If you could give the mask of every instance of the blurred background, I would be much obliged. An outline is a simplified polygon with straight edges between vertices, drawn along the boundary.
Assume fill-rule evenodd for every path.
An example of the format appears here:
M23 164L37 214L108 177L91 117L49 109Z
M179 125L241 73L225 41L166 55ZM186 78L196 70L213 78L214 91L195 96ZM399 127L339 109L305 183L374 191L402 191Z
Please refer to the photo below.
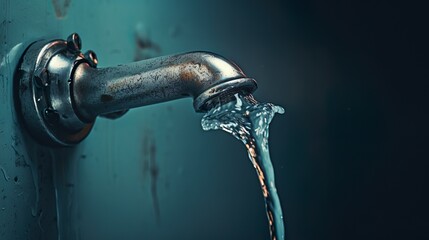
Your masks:
M91 49L97 53L100 67L112 66L157 56L199 50L216 52L236 62L248 76L255 78L260 85L255 94L256 100L275 103L284 107L287 113L275 117L271 125L270 138L271 153L286 223L286 239L429 239L428 182L429 166L427 153L428 145L428 59L427 55L428 29L427 7L408 2L374 1L368 3L345 1L220 0L216 1L174 0L111 1L56 0L46 1L0 0L0 49L0 239L270 239L261 190L254 170L241 143L224 132L204 132L200 125L201 115L194 112L191 98L134 109L116 121L98 118L93 131L81 144L72 148L54 149L38 145L17 122L12 97L13 72L22 50L32 41L42 38L64 38L76 31L82 38L84 50Z

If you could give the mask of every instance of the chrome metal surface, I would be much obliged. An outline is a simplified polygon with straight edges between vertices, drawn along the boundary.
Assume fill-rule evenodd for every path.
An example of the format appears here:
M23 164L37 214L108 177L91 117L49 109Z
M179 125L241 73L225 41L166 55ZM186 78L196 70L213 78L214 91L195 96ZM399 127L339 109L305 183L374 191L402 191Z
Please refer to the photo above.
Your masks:
M69 41L59 40L46 41L42 40L31 44L24 53L15 73L15 91L16 107L24 123L30 134L41 142L47 144L62 146L68 146L76 144L85 138L89 133L93 125L92 121L86 122L81 120L75 113L71 95L72 76L77 65L84 62L88 62L78 50L81 44L79 36L74 33L69 37Z
M17 106L27 127L33 136L45 143L67 146L78 143L88 135L97 116L101 116L113 119L121 116L126 113L128 109L167 101L185 97L192 97L194 101L194 107L197 112L206 112L220 101L227 101L230 96L238 92L251 93L257 88L256 81L247 77L237 65L216 54L207 52L193 52L149 59L120 66L97 69L98 58L92 50L82 54L80 37L74 32L67 40L41 41L32 44L24 54L16 72L16 82Z
M256 81L246 76L239 67L220 56L209 52L193 52L176 55L159 57L119 66L99 69L91 68L89 64L80 64L75 72L73 92L77 110L80 116L88 121L92 121L99 114L117 111L187 97L194 97L194 109L199 112L207 111L209 107L206 103L215 97L228 92L245 91L251 93L256 89Z

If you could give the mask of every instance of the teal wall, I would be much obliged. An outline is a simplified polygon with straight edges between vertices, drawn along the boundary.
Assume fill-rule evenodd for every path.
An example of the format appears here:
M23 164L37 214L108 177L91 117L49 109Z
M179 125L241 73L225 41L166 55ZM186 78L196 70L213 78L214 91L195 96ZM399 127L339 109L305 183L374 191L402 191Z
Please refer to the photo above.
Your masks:
M277 186L286 218L286 239L296 240L429 239L429 195L427 191L429 165L427 147L429 114L427 110L428 68L428 6L404 1L359 1L219 0L215 1L187 0L121 0L48 0L42 1L0 0L0 239L112 239L268 239L268 228L259 183L242 144L224 132L204 132L200 127L201 114L194 113L191 98L134 109L118 120L97 119L94 129L86 140L74 148L50 149L36 144L17 122L12 99L12 76L18 57L28 43L39 38L66 37L74 31L82 36L84 50L91 49L97 53L101 67L126 63L146 57L198 50L213 51L237 62L248 76L255 78L260 85L254 96L261 101L273 102L286 108L286 113L272 120L270 135L271 154L276 173ZM139 35L160 48L139 49L135 39L136 30Z
M241 143L221 132L203 132L200 125L201 114L194 113L191 98L132 110L118 120L97 119L94 129L85 141L73 148L53 149L40 146L30 138L17 121L12 99L12 77L16 62L23 50L31 41L41 38L65 38L72 32L80 33L84 50L91 49L98 54L100 68L133 61L140 51L151 56L198 50L213 51L232 59L241 65L248 75L258 78L261 90L268 94L267 87L272 85L272 92L262 99L284 105L283 90L275 87L276 83L285 79L273 78L273 72L280 72L283 64L270 65L271 53L266 51L271 43L257 42L254 37L265 33L264 20L258 20L258 11L246 12L239 4L227 2L177 1L93 1L71 0L68 7L62 7L65 1L23 1L1 0L1 16L0 135L1 165L0 180L0 239L54 239L58 236L62 239L217 239L269 238L262 197L256 176ZM161 48L159 53L153 49L138 50L135 40L136 30ZM284 166L280 141L275 146L274 160L278 171ZM273 128L273 136L282 137L276 130L281 127L278 121ZM285 188L279 187L279 192L285 195Z

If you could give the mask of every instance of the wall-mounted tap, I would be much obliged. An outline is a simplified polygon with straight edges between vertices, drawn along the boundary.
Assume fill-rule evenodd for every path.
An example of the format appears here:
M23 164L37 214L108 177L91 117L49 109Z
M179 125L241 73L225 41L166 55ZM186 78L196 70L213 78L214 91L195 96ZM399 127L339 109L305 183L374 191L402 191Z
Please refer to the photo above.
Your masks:
M198 112L205 112L215 105L220 101L227 101L234 94L239 92L252 93L257 87L255 80L247 77L237 65L216 54L205 52L195 52L155 58L118 66L98 69L96 67L98 62L96 54L92 51L81 54L81 40L75 32L69 36L67 40L37 41L30 45L24 53L15 73L15 93L16 107L24 123L30 134L42 143L63 146L73 145L84 139L90 132L97 116L103 116L111 118L119 117L131 108L187 97L194 97L194 109Z

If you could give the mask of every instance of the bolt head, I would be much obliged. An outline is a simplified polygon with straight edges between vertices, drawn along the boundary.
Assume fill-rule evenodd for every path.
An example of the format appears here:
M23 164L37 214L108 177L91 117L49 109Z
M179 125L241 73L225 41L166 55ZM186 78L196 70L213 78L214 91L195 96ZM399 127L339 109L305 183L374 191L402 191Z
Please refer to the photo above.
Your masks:
M89 62L92 67L96 67L98 63L98 59L96 53L94 51L90 50L88 50L84 55L85 57Z
M69 49L73 51L78 52L81 50L82 45L81 40L78 34L76 33L72 33L72 34L68 36L67 41L67 45Z

